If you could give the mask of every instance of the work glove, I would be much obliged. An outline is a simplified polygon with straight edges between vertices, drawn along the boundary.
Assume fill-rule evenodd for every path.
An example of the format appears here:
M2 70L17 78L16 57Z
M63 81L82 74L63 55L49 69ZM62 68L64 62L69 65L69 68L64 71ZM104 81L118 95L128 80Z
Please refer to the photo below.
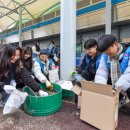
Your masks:
M41 97L45 97L48 96L48 93L42 90L39 90L38 92Z
M73 78L77 73L77 71L74 71L70 74Z
M9 94L15 90L16 88L10 85L6 85L4 86L4 90L5 90L7 94Z
M47 80L46 81L46 87L50 89L51 91L53 89L53 85Z
M56 55L55 53L53 60L54 59L56 63L58 60L57 56Z

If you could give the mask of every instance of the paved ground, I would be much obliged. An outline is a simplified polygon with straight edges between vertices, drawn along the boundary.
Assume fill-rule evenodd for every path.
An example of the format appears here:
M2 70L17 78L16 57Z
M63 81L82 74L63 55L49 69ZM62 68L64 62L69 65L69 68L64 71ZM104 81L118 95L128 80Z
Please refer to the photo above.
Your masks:
M0 130L97 130L97 129L84 122L79 119L79 115L77 115L78 110L76 107L76 105L70 103L64 102L63 101L63 105L62 109L58 112L52 115L45 117L36 117L30 116L27 114L22 110L20 110L12 114L8 115L2 115L2 110L0 107ZM128 106L127 104L124 108L120 109L119 116L119 124L117 129L115 130L130 130L130 103Z

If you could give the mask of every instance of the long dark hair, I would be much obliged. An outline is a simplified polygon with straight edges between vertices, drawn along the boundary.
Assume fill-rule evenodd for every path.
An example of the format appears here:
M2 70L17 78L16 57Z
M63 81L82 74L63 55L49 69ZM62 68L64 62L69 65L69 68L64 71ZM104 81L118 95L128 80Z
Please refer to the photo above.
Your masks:
M24 68L25 67L30 73L32 69L32 51L31 47L27 46L24 46L22 50L21 60L23 64ZM30 57L28 59L24 59L24 55L26 54L30 54Z
M7 45L6 45L2 51L0 53L0 80L4 79L2 78L7 78L9 72L11 68L12 62L11 64L11 60L12 56L15 56L16 50L19 50L21 52L20 48L15 45L9 44ZM16 65L19 65L19 61L20 63L19 59L16 63Z
M41 50L38 42L36 41L35 40L34 44L36 48L36 51L40 51Z

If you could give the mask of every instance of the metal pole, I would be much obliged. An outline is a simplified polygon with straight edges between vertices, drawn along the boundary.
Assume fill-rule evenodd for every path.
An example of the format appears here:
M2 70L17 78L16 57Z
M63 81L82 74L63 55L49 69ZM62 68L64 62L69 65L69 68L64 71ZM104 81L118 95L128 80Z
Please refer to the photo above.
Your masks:
M73 78L69 75L74 71L75 71L76 67L76 0L61 0L61 27L60 44L61 57L60 70L60 75L61 79L70 80Z
M111 12L112 14L111 5L111 0L106 0L106 19L105 17L106 23L105 30L106 34L111 34Z
M20 6L19 11L19 46L22 47L22 6Z

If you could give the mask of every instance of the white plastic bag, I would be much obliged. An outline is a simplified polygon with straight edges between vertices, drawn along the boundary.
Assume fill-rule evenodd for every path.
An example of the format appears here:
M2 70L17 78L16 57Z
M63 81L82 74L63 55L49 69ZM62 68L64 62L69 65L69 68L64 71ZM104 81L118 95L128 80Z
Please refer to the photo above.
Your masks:
M73 87L73 85L71 81L61 80L59 80L55 83L59 85L60 85L62 89L69 90L71 90Z
M59 80L58 68L56 68L52 70L49 70L49 81L52 83L54 83Z
M80 74L76 74L72 77L75 77L73 78L79 82L83 80L85 80Z
M25 92L20 92L20 91L16 89L12 92L11 93L5 105L3 110L3 114L7 114L15 112L24 102L28 94Z

